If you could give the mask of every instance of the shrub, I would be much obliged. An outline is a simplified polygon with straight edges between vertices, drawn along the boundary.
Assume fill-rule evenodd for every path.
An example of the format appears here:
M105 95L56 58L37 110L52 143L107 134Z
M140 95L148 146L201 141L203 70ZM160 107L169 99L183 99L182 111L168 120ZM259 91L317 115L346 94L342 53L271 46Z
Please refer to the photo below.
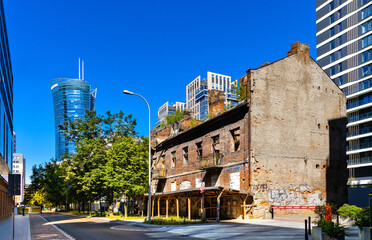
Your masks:
M370 219L369 218L369 208L361 208L354 205L351 205L345 204L340 208L338 210L339 215L345 218L347 217L354 221L354 226L357 226L361 231L363 227L368 227Z
M341 234L342 235L346 235L344 227L331 221L321 220L315 222L320 227L322 228L322 232L326 233L331 238Z

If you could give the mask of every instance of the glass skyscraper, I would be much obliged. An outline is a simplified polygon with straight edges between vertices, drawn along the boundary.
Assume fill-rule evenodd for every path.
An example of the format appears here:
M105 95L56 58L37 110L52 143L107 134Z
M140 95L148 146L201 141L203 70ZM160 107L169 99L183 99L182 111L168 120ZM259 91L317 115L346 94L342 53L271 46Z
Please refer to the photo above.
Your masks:
M65 154L72 153L75 151L73 143L66 141L63 131L58 127L68 120L74 121L74 119L83 118L86 110L94 110L97 89L91 92L91 84L81 79L56 78L50 82L53 99L55 122L55 156L56 160L61 160Z
M348 129L347 136L348 145L347 149L349 176L349 203L364 206L368 206L368 193L372 191L372 0L316 0L317 52L317 62L337 85L342 89L347 98Z
M235 92L236 88L236 83L234 80L232 83L230 76L220 74L211 72L207 72L207 78L202 80L200 75L186 86L186 108L192 111L195 115L195 119L204 120L208 118L209 112L208 94L208 90L219 90L224 92L225 98L225 106L230 104L233 106L238 105L237 96Z
M0 84L0 175L7 175L11 171L12 167L13 131L13 79L11 63L9 49L6 26L4 14L3 1L1 0L0 3L0 52L1 57L0 66L0 75L1 79Z

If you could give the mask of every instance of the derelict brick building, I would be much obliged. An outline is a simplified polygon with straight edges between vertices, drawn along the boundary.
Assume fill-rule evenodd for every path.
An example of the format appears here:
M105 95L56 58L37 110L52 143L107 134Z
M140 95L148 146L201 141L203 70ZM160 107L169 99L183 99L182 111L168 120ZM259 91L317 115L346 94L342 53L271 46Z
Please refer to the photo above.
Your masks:
M198 218L202 216L200 187L201 183L205 182L205 213L207 218L236 218L250 215L256 217L264 216L271 206L314 206L323 204L327 201L342 203L347 201L346 184L347 180L346 165L346 99L343 93L309 55L309 46L298 42L293 44L288 56L270 64L264 64L260 68L248 70L246 75L241 78L247 89L247 101L223 113L213 108L218 106L219 94L209 94L217 99L213 99L210 112L220 114L194 127L194 120L186 119L153 132L153 178L152 185L153 215L175 215Z

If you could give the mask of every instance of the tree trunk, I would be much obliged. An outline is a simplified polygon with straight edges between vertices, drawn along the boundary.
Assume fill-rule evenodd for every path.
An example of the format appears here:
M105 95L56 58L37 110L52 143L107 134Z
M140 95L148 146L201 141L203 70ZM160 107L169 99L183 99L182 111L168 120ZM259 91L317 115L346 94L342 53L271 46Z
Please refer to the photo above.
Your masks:
M108 202L109 204L109 216L113 216L114 215L113 212L113 207L114 209L113 202L113 190L110 190Z

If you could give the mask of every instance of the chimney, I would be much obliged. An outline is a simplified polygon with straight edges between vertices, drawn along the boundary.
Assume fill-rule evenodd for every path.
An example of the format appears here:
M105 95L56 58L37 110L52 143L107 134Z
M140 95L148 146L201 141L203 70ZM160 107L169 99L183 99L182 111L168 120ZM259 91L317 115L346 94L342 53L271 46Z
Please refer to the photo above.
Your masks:
M302 43L297 41L291 45L291 50L287 52L287 56L290 56L294 54L299 54L304 55L309 57L309 45Z
M214 116L220 113L224 112L224 100L225 100L224 96L224 92L220 90L208 90L208 94L209 114L212 116Z

